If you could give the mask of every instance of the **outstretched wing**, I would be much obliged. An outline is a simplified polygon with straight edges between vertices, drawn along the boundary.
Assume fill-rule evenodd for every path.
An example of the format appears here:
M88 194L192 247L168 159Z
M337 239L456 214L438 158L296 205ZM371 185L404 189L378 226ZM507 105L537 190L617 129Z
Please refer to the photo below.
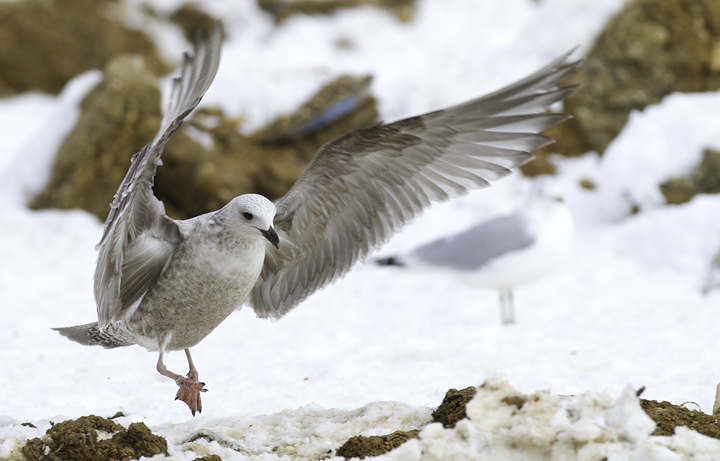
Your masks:
M544 113L547 107L571 94L577 86L558 88L557 83L574 71L581 62L568 63L565 55L523 80L491 94L450 108L387 124L377 124L353 131L324 145L292 188L277 204L275 227L282 241L279 250L268 245L263 271L247 300L259 317L280 318L314 292L342 276L359 260L363 260L432 202L441 202L488 185L488 181L507 176L511 169L530 160L532 151L551 143L552 139L536 134L566 119L568 115Z
M219 63L222 34L220 25L216 23L207 39L199 34L193 55L185 54L180 76L174 79L169 103L157 134L153 140L133 156L130 167L115 196L105 224L104 233L98 246L99 254L94 281L94 293L98 311L98 323L101 329L109 324L123 319L129 308L138 301L164 270L181 238L177 225L173 220L166 216L162 203L154 197L152 189L156 168L161 162L161 154L168 139L180 126L185 118L198 104L214 78Z

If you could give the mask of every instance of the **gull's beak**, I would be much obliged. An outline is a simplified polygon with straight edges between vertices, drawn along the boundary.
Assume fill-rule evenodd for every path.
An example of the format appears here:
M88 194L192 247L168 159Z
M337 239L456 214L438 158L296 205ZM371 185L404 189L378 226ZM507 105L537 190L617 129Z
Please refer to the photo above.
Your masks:
M265 238L274 246L279 249L279 237L275 230L271 225L268 230L266 230L258 229Z

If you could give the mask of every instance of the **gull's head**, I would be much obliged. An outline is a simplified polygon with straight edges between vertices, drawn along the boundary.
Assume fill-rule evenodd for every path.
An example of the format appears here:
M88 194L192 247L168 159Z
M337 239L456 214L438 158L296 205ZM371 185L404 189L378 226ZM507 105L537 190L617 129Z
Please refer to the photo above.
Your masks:
M279 247L279 238L272 224L276 213L276 207L271 201L261 195L253 194L245 194L234 198L225 208L227 222L231 227L234 232L245 237L262 236L272 243L275 247Z

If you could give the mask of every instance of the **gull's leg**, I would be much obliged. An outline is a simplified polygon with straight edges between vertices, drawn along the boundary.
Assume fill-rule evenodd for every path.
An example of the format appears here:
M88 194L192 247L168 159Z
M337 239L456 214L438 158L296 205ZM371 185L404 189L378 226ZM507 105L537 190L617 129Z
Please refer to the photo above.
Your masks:
M511 323L515 323L514 305L514 301L512 288L507 288L508 310L508 319L507 323L509 324Z
M157 366L157 372L174 380L180 388L176 395L176 400L180 400L186 403L195 417L195 412L201 412L202 408L200 392L208 392L204 387L205 383L198 382L198 373L192 361L190 354L189 349L185 349L186 355L188 359L189 367L187 378L172 372L167 369L163 362L164 351L160 350Z
M512 292L511 288L499 288L500 299L501 317L502 324L509 324L514 323L514 308L513 303Z

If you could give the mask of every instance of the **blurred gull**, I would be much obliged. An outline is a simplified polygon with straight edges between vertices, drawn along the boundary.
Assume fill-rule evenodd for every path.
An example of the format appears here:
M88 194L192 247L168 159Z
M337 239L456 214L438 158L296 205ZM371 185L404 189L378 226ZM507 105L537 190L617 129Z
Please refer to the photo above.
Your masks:
M157 370L180 386L176 398L185 402L194 415L202 409L200 393L205 391L188 349L196 345L236 309L248 304L260 318L279 319L314 292L343 276L356 263L369 255L430 204L466 194L510 173L510 169L531 160L531 152L553 141L537 133L565 120L567 115L546 113L545 108L569 95L576 87L558 88L557 84L579 67L579 62L567 63L567 56L556 60L529 77L490 95L446 109L388 124L379 123L350 132L322 146L293 187L275 204L256 194L237 196L220 210L182 221L169 218L152 192L153 180L165 143L200 100L214 78L219 62L222 37L217 24L206 39L199 37L192 56L186 54L180 76L174 80L169 104L156 137L136 155L116 194L102 236L94 282L98 322L56 329L74 342L111 348L136 344L159 353ZM164 352L184 350L190 367L186 378L168 370L163 361Z
M502 324L515 323L512 288L529 282L552 272L566 260L570 252L573 230L573 217L562 199L539 196L530 199L526 206L514 213L479 222L464 232L427 243L405 254L376 260L376 264L405 267L445 273L473 286L499 289Z

